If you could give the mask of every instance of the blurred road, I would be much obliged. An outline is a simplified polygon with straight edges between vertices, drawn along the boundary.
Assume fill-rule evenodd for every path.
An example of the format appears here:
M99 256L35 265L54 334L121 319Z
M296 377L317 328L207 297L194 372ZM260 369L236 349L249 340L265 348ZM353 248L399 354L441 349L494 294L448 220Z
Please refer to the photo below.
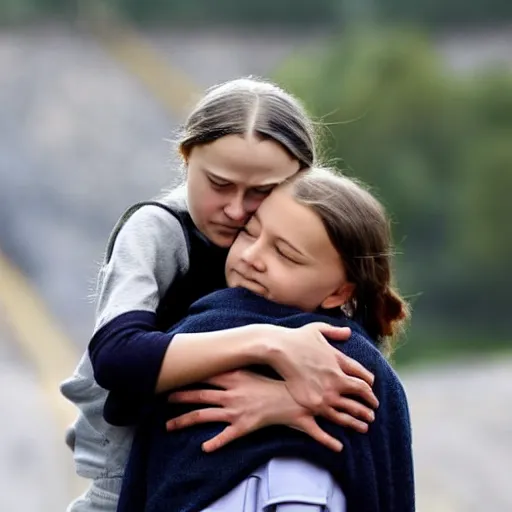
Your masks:
M141 82L113 60L92 37L60 27L0 31L0 232L0 247L23 271L75 345L83 349L91 331L93 311L88 296L94 289L94 278L109 231L124 207L135 201L155 195L177 175L177 166L167 141L179 125L180 117L167 113ZM512 511L511 479L512 475L512 359L432 368L413 373L402 372L412 409L417 473L419 512L470 512L488 509L497 512ZM70 456L63 444L62 424L56 422L52 408L32 368L18 351L15 333L8 330L0 307L0 416L0 435L4 441L0 451L0 512L63 512L69 496ZM149 37L167 62L174 63L199 87L244 74L266 74L284 55L299 48L305 37L260 37L177 34L170 37L159 34ZM48 353L48 358L59 358L57 353Z
M43 391L33 369L21 355L0 311L0 437L3 441L0 445L0 511L5 512L51 512L64 511L70 497L70 477L72 469L69 450L64 446L62 433L53 409L49 407L47 397Z
M495 512L512 512L512 409L512 357L499 359L469 362L431 367L418 371L401 373L407 392L411 411L416 472L418 512L480 512L484 510Z

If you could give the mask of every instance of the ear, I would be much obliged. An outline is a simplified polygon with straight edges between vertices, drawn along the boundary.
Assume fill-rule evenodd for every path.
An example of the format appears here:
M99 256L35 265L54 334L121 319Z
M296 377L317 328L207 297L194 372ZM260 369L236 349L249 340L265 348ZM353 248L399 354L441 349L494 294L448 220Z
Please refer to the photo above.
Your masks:
M341 306L349 301L353 294L355 289L355 283L344 283L341 287L332 294L325 298L321 305L322 309L332 309Z

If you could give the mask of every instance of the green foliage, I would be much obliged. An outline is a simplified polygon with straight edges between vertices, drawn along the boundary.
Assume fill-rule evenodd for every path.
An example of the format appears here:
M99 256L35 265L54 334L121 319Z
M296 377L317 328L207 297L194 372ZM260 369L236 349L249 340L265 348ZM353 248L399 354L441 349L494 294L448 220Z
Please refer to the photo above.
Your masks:
M63 13L72 19L82 8L91 11L97 8L103 11L107 9L133 22L143 24L178 26L185 24L194 25L260 25L265 24L293 26L301 25L326 24L338 19L338 3L332 0L305 1L292 3L287 0L265 0L245 2L237 0L163 0L157 1L135 0L4 0L0 5L0 21L15 22L30 20L39 17L61 17Z
M144 22L153 21L173 23L182 21L198 23L220 23L224 24L243 23L257 24L270 22L274 24L284 23L288 25L321 22L326 23L331 17L337 3L327 0L317 0L313 2L297 2L292 4L287 0L261 0L257 2L241 2L237 0L201 0L146 2L139 0L117 0L117 4L121 11L133 19Z
M294 3L289 0L262 0L254 1L226 0L162 0L158 1L136 0L3 0L0 4L0 22L19 22L48 16L73 18L80 9L79 4L89 9L96 3L116 10L123 16L137 23L150 24L165 24L171 26L214 24L226 25L233 24L241 25L308 26L313 24L332 25L336 26L362 20L413 22L436 26L450 24L483 23L512 20L512 1L504 0L419 0L412 2L408 0L302 0Z
M278 71L277 80L305 101L310 111L328 127L324 146L331 149L326 155L345 173L359 177L372 186L375 193L387 206L394 221L395 240L402 255L396 262L401 289L414 297L414 324L449 324L464 339L463 333L489 332L490 326L498 334L510 329L509 315L512 250L512 201L509 196L512 190L512 75L490 70L477 77L459 76L445 69L427 39L411 31L372 28L372 32L354 31L333 42L328 51L307 57L294 57ZM412 328L412 336L417 338L417 329Z
M69 18L72 12L74 7L73 3L68 0L2 0L0 3L0 24L13 24L30 21L43 19L49 17L58 18Z
M380 19L396 21L418 22L426 24L439 25L449 24L474 23L479 24L512 19L512 3L508 0L424 0L412 2L408 0L379 0L374 2L378 10Z

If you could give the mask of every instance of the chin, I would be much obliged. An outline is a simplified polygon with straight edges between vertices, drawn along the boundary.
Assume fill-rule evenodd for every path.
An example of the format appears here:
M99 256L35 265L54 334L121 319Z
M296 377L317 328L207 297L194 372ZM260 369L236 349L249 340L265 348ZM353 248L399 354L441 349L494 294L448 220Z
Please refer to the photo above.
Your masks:
M267 298L268 294L266 289L263 286L253 282L249 281L245 281L237 286L244 288L249 291L253 293L262 297Z

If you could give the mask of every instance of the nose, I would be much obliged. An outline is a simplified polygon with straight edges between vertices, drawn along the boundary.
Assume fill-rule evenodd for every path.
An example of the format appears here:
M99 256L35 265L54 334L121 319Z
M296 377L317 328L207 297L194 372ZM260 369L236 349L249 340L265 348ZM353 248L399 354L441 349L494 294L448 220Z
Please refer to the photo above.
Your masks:
M266 270L266 266L264 260L263 252L260 241L256 240L245 248L241 256L243 261L248 265L252 267L259 272L263 272Z
M224 212L227 217L231 220L237 222L242 223L246 221L249 215L244 203L244 199L243 195L236 194L238 195L232 197L228 204L224 208Z

